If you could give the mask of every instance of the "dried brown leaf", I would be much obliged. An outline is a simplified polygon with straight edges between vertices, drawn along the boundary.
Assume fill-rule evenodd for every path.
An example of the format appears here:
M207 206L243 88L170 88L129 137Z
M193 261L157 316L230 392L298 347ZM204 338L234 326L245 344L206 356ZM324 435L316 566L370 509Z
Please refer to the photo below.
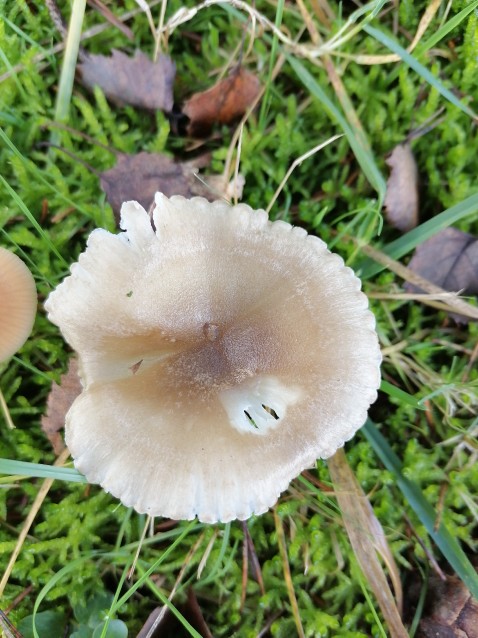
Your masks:
M228 76L206 91L194 94L185 104L183 110L190 120L188 128L188 133L193 136L206 136L214 124L229 124L243 115L256 98L260 90L260 83L256 76L239 66Z
M431 579L428 599L431 603L429 614L423 618L420 623L417 638L478 638L478 601L474 600L464 584L456 576L449 576L445 582L435 578Z
M384 204L386 209L386 218L391 225L403 232L407 231L415 227L418 222L418 208L419 204L418 193L418 172L415 160L409 144L405 143L396 146L386 161L387 165L392 169L388 180Z
M478 295L478 239L471 235L454 228L448 228L441 231L420 245L416 250L408 266L413 272L450 292L457 292L461 291L469 295ZM421 292L420 288L411 284L406 284L407 292ZM460 315L453 315L456 320L465 321L464 317Z
M111 57L90 54L79 67L81 72L83 83L90 89L96 85L100 87L109 99L118 104L127 104L140 108L151 110L171 111L173 106L173 86L175 75L175 64L168 55L160 54L158 59L155 63L138 50L132 58L117 50L113 50Z
M100 183L113 210L116 220L119 221L121 206L123 202L134 200L138 202L148 211L154 201L154 194L159 191L169 197L173 195L181 195L185 197L202 196L212 200L217 199L216 195L202 183L195 175L199 167L210 159L206 156L197 159L194 164L187 162L183 163L177 162L164 155L142 152L136 155L119 154L117 164L111 169L102 173L100 177Z
M55 454L59 455L65 447L60 431L63 429L65 422L65 417L73 402L81 392L82 388L78 373L78 365L76 359L70 359L68 370L65 374L61 376L60 384L53 383L47 401L47 412L41 419L41 426L53 447Z
M408 267L416 273L448 291L455 292L462 290L467 294L478 294L478 240L473 236L454 228L448 228L441 231L420 245L416 250L410 262ZM413 286L408 286L416 291L420 290Z

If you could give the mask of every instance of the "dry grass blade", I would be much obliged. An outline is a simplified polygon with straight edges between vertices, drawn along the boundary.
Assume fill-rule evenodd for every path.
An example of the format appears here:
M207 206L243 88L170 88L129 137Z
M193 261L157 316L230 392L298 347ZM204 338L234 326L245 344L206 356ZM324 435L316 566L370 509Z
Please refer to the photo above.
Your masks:
M341 105L346 118L349 123L357 144L365 154L371 154L370 145L367 136L355 109L343 83L333 63L331 56L327 54L323 54L321 60L329 78L330 82ZM324 43L321 36L304 4L303 0L297 0L298 7L300 11L312 41L315 46L319 47ZM382 185L383 177L379 175L372 180L372 184L377 188L381 201L384 194L384 182ZM317 60L311 60L316 64Z
M0 410L3 414L6 423L8 428L11 429L15 429L15 425L10 414L8 407L1 389L0 390Z
M439 304L439 308L451 313L455 312L478 321L478 309L461 298L455 295L450 296L451 293L420 276L399 262L393 259L379 250L367 245L361 245L361 250L369 257L378 263L386 267L403 279L417 287L428 292L436 298L436 294L444 297L448 302ZM422 295L420 300L434 307L438 307L435 301L427 302L426 296Z
M287 552L287 546L282 521L277 512L276 506L273 510L273 512L279 550L283 566L284 578L288 594L297 631L299 638L305 638L305 635L301 620L290 569Z
M7 616L4 612L0 610L0 630L2 630L2 636L5 636L5 638L23 638L23 637L12 624L9 620Z
M375 517L366 496L357 481L346 459L344 451L341 449L327 461L336 493L337 499L341 509L345 527L358 562L376 598L389 629L392 638L407 638L408 634L402 622L398 608L401 604L402 596L400 580L397 568L387 544L380 524ZM387 565L396 593L397 603L389 587L386 576L375 552L379 551Z
M134 33L130 28L123 24L123 22L117 18L113 12L109 9L107 5L100 0L87 0L87 3L94 8L103 16L105 20L122 32L130 41L134 41Z
M342 134L338 134L331 137L313 148L294 160L285 175L275 192L266 209L266 212L269 213L277 198L294 170L304 161L325 147L343 136Z
M421 40L423 36L436 14L441 4L441 0L433 0L426 9L421 19L414 37L407 50L410 54L414 50ZM366 54L358 55L350 55L334 50L334 54L347 59L351 59L356 63L364 65L373 65L400 62L401 58L396 54L388 54L370 55Z

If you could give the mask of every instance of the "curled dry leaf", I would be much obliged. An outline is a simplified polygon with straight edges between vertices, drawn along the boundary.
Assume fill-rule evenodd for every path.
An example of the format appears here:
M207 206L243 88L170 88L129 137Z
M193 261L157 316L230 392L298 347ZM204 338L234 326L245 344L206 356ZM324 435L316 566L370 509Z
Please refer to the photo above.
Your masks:
M173 106L173 86L175 75L175 64L168 55L160 54L158 59L155 63L138 50L132 58L117 50L113 50L111 57L90 54L79 67L81 72L83 83L91 90L95 85L99 86L110 100L118 104L127 104L140 108L151 110L171 111Z
M448 228L439 232L419 246L416 250L408 266L415 273L448 291L453 292L463 291L465 295L478 295L478 240L473 236L454 228ZM424 292L416 286L406 283L407 292ZM457 321L466 321L461 315L453 315Z
M78 367L76 359L70 359L68 370L60 379L60 384L53 383L47 401L47 413L41 419L41 426L53 447L55 454L59 455L65 447L60 431L63 429L65 422L65 417L73 402L83 389L77 371Z
M194 94L184 105L183 110L190 120L188 128L188 133L193 136L206 136L214 124L230 124L236 119L242 116L255 100L260 90L260 83L256 76L241 67L237 67L231 74L206 91Z
M418 208L419 204L418 193L418 172L415 160L409 144L405 143L396 146L386 161L387 165L392 169L388 180L384 204L386 209L386 218L391 225L403 232L407 231L415 227L418 222Z
M449 576L445 582L435 578L431 579L428 598L431 603L429 614L424 616L420 623L417 638L478 638L478 601L474 600L465 585L456 576Z
M116 219L119 224L120 211L122 204L127 201L136 200L148 211L154 200L155 192L161 192L167 196L180 195L189 198L195 196L202 196L212 200L218 198L216 194L196 177L197 169L209 162L209 156L203 156L196 159L194 163L187 162L183 163L177 162L164 155L142 152L136 155L119 154L117 164L111 169L102 173L100 177L101 186L112 208Z

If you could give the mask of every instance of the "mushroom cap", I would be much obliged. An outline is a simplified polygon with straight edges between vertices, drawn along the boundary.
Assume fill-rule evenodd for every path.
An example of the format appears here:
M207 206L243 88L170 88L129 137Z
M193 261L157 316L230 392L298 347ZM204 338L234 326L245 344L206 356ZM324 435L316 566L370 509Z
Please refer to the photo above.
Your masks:
M6 360L21 348L31 333L36 314L37 304L37 294L34 279L28 268L20 258L6 249L0 246L0 362Z
M83 391L71 407L66 420L66 441L79 472L140 512L180 519L198 518L205 522L239 520L268 510L293 478L321 457L328 458L364 424L369 405L375 400L380 380L380 351L373 317L357 276L320 239L282 221L270 222L264 210L255 211L243 204L231 207L226 202L176 196L169 199L158 193L152 219L136 201L122 205L122 233L115 235L101 229L91 232L87 246L69 275L49 297L45 307L79 357Z

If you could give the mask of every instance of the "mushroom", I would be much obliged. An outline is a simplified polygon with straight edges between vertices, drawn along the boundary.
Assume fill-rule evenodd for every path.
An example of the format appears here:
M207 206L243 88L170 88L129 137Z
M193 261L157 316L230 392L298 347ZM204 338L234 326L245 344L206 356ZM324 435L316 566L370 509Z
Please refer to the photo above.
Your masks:
M361 427L379 386L381 357L374 319L358 278L320 239L282 221L269 222L266 211L199 198L166 197L158 192L152 217L136 202L127 202L122 206L121 226L125 232L115 235L98 228L89 237L87 247L67 277L49 297L45 307L79 357L83 392L74 402L66 418L66 441L78 470L138 512L180 519L199 518L202 522L230 521L265 512L301 471L313 465L318 457L328 458Z
M0 246L0 362L4 361L12 356L26 341L32 330L37 308L37 297L35 283L30 271L20 258L6 249Z

